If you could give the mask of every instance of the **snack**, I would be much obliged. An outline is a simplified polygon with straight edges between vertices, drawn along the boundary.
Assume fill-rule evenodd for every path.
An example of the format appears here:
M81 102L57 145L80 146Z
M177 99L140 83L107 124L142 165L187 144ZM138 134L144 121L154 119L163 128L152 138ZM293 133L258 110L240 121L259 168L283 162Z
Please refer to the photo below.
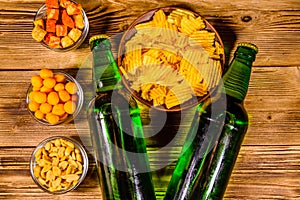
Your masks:
M143 22L134 26L136 33L129 39L125 42L125 52L122 59L120 70L128 83L130 88L134 90L145 100L151 102L153 106L163 105L168 109L186 102L194 98L201 97L208 94L211 89L216 87L222 75L222 61L224 54L224 50L222 46L216 38L216 33L206 28L206 24L201 16L197 16L193 13L187 10L181 9L175 9L168 13L166 13L161 9L156 11L150 21Z
M57 124L58 122L63 120L70 115L74 113L77 107L78 95L77 96L78 88L76 83L71 81L67 81L67 80L64 74L53 74L52 70L46 69L41 69L39 75L35 75L31 77L32 90L29 95L28 109L33 113L36 118L44 120L51 124Z
M83 160L82 155L79 149L71 142L67 140L61 138L57 138L52 140L48 142L42 147L36 150L34 156L36 164L33 169L33 174L41 185L51 192L54 192L64 190L68 190L71 186L75 186L78 182L80 177L83 173Z
M60 2L57 0L46 0L46 14L43 18L34 20L34 27L32 32L32 36L35 40L39 42L43 42L52 48L64 48L72 46L81 37L84 26L84 19L82 13L82 6L73 2L69 0L61 0Z

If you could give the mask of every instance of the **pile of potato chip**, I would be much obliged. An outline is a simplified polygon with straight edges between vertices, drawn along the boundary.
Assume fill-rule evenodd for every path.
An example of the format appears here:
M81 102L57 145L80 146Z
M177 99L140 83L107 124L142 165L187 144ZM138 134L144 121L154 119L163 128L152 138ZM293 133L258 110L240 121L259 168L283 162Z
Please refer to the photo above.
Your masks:
M221 78L222 72L222 60L224 53L224 49L216 38L216 33L207 29L206 25L201 16L195 16L192 12L182 9L175 9L169 13L166 13L161 9L155 12L151 20L143 23L138 24L134 27L136 31L135 35L125 42L125 51L120 69L132 89L138 92L141 97L146 100L153 103L154 106L163 105L168 109L184 103L193 98L206 95L210 90L216 86Z

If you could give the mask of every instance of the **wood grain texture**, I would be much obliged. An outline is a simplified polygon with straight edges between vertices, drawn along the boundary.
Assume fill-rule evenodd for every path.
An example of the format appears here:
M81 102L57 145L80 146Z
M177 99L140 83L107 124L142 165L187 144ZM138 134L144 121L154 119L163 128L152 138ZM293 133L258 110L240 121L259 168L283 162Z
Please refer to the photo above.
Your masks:
M121 34L129 25L136 18L150 9L167 6L179 6L191 9L199 13L209 20L216 28L224 41L228 59L238 42L246 41L255 43L259 47L260 52L254 65L263 66L298 66L298 62L300 34L299 35L300 23L299 1L295 0L278 1L261 1L255 0L243 2L239 0L226 0L221 3L215 0L190 2L184 0L178 1L140 1L136 0L122 1L105 0L89 1L77 1L82 4L88 16L91 26L88 37L101 33L105 33L112 37ZM10 69L13 65L16 69L49 67L50 68L71 68L81 66L81 62L89 52L87 39L80 48L73 52L63 53L51 52L37 43L31 38L32 22L36 11L44 1L32 1L33 3L25 1L13 0L8 2L4 1L0 1L0 41L0 69ZM11 55L15 59L4 59ZM288 60L281 58L283 57L288 58ZM36 62L31 62L33 58ZM64 59L68 56L68 60Z
M298 67L254 67L253 70L248 93L245 103L251 122L242 147L226 193L225 199L296 199L299 194L297 188L300 184L297 180L300 178L299 168L300 152L300 113L299 106L300 100L299 81L300 71ZM26 109L25 96L30 77L38 72L37 70L25 71L27 70L15 71L0 71L0 171L4 181L0 181L6 187L5 191L0 191L7 198L17 197L25 192L28 199L33 196L43 199L49 199L48 195L44 197L30 179L28 168L30 156L35 146L43 139L55 135L65 135L83 140L89 150L91 150L88 134L88 127L83 126L86 130L78 130L73 123L52 127L40 125L31 117ZM152 168L157 168L163 162L167 160L175 161L181 150L181 146L185 136L184 134L178 136L179 143L163 152L159 151L156 147L173 138L171 132L178 134L179 125L185 133L188 129L193 112L172 114L171 119L177 119L181 114L186 121L170 121L167 126L162 127L157 116L163 114L156 111L149 112L148 108L141 106L145 135L150 135L154 132L165 135L162 143L159 135L147 141L149 156ZM160 183L155 185L156 192L163 196L175 162L171 162L169 167L153 172L154 181ZM12 173L17 171L22 173L16 179L18 185L23 188L16 190L15 186L7 183ZM89 181L96 185L95 181L92 177L81 187L85 188L76 192L86 195L86 188L88 192L93 185L89 185ZM75 198L71 192L66 197ZM67 70L75 75L76 70ZM29 190L34 193L26 193Z
M0 172L0 199L98 199L102 200L99 185L97 179L97 175L95 170L90 168L86 178L80 186L74 191L61 195L54 195L46 193L36 186L31 177L29 172L29 168L2 169Z
M151 9L168 6L179 6L196 11L213 24L223 39L227 61L231 59L238 42L254 42L259 48L259 53L255 61L245 106L250 117L250 125L240 152L224 198L225 200L290 199L300 199L300 87L300 64L299 60L300 50L300 0L275 1L263 0L252 0L248 1L234 0L226 0L222 1L210 0L189 1L185 0L163 1L126 0L122 1L112 0L76 0L82 5L86 12L90 23L90 31L87 39L77 50L65 53L59 53L50 51L34 41L31 37L32 23L36 10L43 4L45 0L12 0L6 1L0 0L0 187L0 199L101 199L99 184L95 169L95 163L92 159L92 150L87 123L83 118L80 125L74 122L58 126L44 126L37 123L29 114L26 108L25 99L30 77L45 67L56 70L64 70L75 76L91 66L91 55L88 44L88 38L96 34L105 33L112 37L113 49L116 56L118 45L118 39L127 28L138 16ZM85 144L91 159L89 173L83 184L76 190L63 195L55 196L47 194L38 188L31 179L29 171L29 160L34 147L42 140L53 135L63 135L76 138ZM165 118L164 113L149 112L148 108L141 106L145 135L159 134L146 140L152 169L158 166L165 160L175 160L180 152L182 143L191 121L192 110L182 113L168 115L169 119L168 123L165 127L160 120ZM161 200L175 164L173 161L168 167L153 172L153 178L156 183L155 189ZM179 141L162 153L157 146L162 146L176 135ZM162 118L156 117L162 114Z
M300 71L298 67L290 67L286 68L280 67L254 67L253 70L247 97L245 101L245 106L250 116L250 123L249 132L244 140L250 145L300 145L300 139L297 133L300 133L300 118L299 111L300 95L299 83ZM0 146L8 146L10 145L23 146L25 142L28 146L32 146L36 145L32 139L41 139L43 134L49 135L58 134L61 128L66 130L65 134L78 134L74 124L67 124L51 127L41 125L34 120L29 114L26 108L26 92L29 86L29 81L31 76L39 72L35 70L32 71L0 71L0 119L1 125ZM151 134L152 128L159 128L160 124L155 121L155 116L152 117L144 111L142 115L146 134ZM32 131L38 128L41 134L36 135L32 135ZM148 122L149 118L153 118L153 127ZM181 125L186 125L187 130L189 122L188 120ZM188 118L192 116L193 112L186 114ZM15 139L20 137L25 139ZM177 125L181 124L178 121ZM26 137L29 135L33 137Z

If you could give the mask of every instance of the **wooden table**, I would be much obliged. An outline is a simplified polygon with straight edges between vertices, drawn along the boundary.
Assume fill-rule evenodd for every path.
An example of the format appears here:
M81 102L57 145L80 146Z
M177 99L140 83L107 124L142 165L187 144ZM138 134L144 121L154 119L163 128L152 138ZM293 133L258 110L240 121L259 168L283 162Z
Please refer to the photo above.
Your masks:
M296 0L254 0L250 1L232 0L216 1L212 0L196 1L180 0L176 1L102 0L79 0L86 12L90 22L90 28L89 37L99 33L103 33L113 36L125 30L133 20L146 11L159 7L175 5L189 8L199 13L212 23L220 34L225 44L227 59L231 58L238 42L242 41L255 43L259 48L259 53L255 62L245 105L250 117L250 125L228 186L224 199L300 199L300 76L300 1ZM41 0L12 0L8 1L0 0L0 177L0 199L101 199L100 188L95 169L95 162L91 162L88 174L85 180L78 189L63 195L54 196L44 192L35 185L30 176L29 167L29 159L34 148L42 140L53 135L61 135L76 137L79 133L74 123L55 126L47 126L39 124L31 117L26 109L25 97L31 76L37 74L39 69L46 68L63 70L75 75L83 64L89 52L88 39L76 50L65 53L59 53L48 50L33 40L31 36L32 23L36 10L45 2ZM163 182L155 188L159 190L166 186L167 182ZM150 131L150 127L145 125L145 132ZM159 178L159 173L154 173L154 178ZM171 124L169 131L176 126ZM89 142L89 135L84 138ZM118 48L115 43L114 51Z

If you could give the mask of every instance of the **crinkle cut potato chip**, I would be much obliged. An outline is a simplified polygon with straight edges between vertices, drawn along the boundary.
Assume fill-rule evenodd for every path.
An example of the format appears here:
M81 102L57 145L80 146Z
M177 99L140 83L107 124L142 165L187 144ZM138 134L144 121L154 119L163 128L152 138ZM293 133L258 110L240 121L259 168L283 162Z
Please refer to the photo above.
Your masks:
M224 50L222 42L215 30L205 19L191 11L179 8L173 8L168 10L160 9L154 11L152 16L145 20L133 23L132 28L136 31L123 43L123 48L119 54L122 54L121 59L118 64L121 72L125 79L125 83L134 94L136 94L138 99L141 98L153 106L164 106L167 110L171 110L188 102L197 102L207 96L218 84L221 78L223 70L224 54Z

